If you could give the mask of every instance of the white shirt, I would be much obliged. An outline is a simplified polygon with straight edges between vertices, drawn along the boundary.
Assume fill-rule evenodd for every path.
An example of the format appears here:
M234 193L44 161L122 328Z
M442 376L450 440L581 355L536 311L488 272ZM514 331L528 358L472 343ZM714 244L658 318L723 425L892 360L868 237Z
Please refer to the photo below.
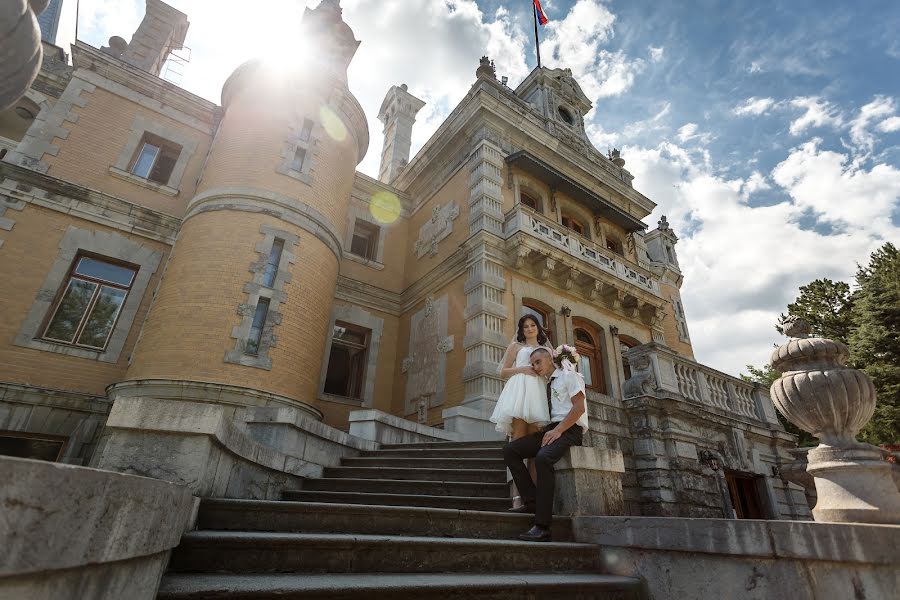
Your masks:
M555 423L563 421L573 407L572 398L580 393L585 394L585 411L576 422L582 429L583 434L588 431L588 424L587 405L584 379L579 373L572 371L565 371L557 368L551 377L551 409L550 420Z

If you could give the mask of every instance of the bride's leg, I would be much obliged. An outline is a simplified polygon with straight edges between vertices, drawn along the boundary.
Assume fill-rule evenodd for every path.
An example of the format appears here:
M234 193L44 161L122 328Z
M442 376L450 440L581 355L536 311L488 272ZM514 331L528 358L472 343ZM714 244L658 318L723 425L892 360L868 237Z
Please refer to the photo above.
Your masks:
M528 423L521 419L513 418L511 425L511 439L514 440L518 439L524 436L528 433ZM522 500L514 483L511 483L511 493L513 500L513 507L517 508L522 505ZM533 463L532 459L529 459L529 472L533 471ZM532 474L532 478L534 481L534 474Z

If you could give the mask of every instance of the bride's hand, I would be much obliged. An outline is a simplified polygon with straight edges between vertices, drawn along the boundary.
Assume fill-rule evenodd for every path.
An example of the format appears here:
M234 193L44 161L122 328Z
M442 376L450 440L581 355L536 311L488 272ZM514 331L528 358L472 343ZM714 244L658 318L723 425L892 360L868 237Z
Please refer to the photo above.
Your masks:
M522 367L520 371L520 373L531 376L539 376L532 366L528 366L526 367Z

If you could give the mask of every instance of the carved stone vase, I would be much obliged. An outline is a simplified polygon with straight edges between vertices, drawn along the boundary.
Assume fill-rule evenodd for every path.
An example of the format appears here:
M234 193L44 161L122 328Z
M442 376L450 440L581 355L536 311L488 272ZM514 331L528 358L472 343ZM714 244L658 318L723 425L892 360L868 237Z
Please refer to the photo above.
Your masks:
M20 99L37 75L41 65L42 56L41 33L36 18L46 7L48 0L5 0L0 10L0 110L6 109Z
M784 374L771 386L771 395L775 404L788 420L819 438L819 447L809 450L807 473L813 477L818 497L816 505L812 512L816 522L900 523L900 493L892 480L891 465L884 460L884 451L874 446L858 442L855 437L872 416L876 401L875 387L864 372L844 366L850 352L844 344L822 338L805 338L792 340L776 349L771 358L771 366ZM804 331L795 327L786 333L804 335Z

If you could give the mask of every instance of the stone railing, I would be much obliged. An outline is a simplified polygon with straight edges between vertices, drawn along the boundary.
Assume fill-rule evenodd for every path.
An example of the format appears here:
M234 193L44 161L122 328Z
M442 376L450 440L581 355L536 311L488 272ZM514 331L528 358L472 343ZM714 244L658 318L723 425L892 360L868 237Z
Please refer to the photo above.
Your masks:
M720 372L677 354L670 349L657 343L649 343L629 349L624 355L630 365L632 376L624 384L624 394L626 398L648 395L653 396L673 396L680 397L697 404L705 405L736 416L774 423L778 422L768 390L763 387Z
M536 213L528 207L518 205L505 214L504 234L508 237L518 232L524 232L574 257L615 276L624 281L659 295L659 285L646 270L596 243L581 236L564 226Z

